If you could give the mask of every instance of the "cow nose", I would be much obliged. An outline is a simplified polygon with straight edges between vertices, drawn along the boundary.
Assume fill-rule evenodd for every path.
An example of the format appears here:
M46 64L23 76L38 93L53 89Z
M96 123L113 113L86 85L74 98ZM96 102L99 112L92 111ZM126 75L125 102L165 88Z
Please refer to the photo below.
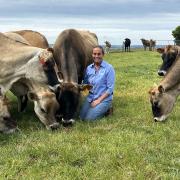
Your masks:
M53 130L51 131L58 129L59 128L59 124L60 123L56 122L54 123L49 126L50 130Z
M165 76L166 72L166 71L159 70L158 73L159 76Z
M155 116L154 121L157 122L158 122L157 118Z
M62 123L64 127L71 126L75 123L75 120L73 119L65 120L63 117L62 119Z
M5 123L6 126L10 128L15 128L17 126L17 122L13 119L11 117L5 116L7 117L3 117L3 119Z

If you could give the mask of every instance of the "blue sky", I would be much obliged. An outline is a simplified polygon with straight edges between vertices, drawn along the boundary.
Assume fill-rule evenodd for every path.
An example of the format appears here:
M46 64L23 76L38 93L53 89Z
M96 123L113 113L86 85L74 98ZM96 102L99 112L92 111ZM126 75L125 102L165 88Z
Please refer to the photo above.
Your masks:
M102 44L105 40L109 40L112 44L121 45L124 39L127 37L131 39L133 44L141 44L140 38L163 40L173 40L172 30L180 24L180 0L29 0L0 0L0 31L3 32L24 29L31 29L40 32L45 35L50 43L53 43L57 37L59 33L65 29L72 28L88 30L96 33L99 39L99 43ZM171 43L171 41L158 41L157 44L164 44Z

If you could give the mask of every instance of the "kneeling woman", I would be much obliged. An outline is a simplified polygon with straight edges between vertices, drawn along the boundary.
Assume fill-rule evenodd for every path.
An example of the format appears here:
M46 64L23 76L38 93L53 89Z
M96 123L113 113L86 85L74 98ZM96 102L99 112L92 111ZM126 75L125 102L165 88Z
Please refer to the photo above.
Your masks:
M108 110L112 105L113 94L115 79L115 73L114 68L110 64L103 60L104 52L103 48L101 46L97 46L93 48L92 56L93 58L93 63L91 64L87 67L86 72L83 83L85 84L89 84L93 86L88 95L81 109L80 114L80 118L83 120L87 120L92 121L90 120L95 120L104 116Z

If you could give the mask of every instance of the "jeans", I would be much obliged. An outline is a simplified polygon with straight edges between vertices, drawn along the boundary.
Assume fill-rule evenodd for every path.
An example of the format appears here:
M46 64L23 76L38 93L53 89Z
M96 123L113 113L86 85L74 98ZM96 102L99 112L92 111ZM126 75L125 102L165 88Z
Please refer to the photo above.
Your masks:
M104 101L97 105L98 106L92 107L91 108L91 103L88 102L87 99L86 99L81 109L80 113L80 117L82 120L91 121L95 120L99 118L103 117L110 107L111 107L112 101L105 101L104 103Z

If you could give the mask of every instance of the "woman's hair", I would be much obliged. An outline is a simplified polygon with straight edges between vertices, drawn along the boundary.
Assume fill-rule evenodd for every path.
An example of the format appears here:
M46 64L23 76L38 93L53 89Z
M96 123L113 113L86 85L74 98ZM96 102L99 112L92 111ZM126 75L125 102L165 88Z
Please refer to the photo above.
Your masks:
M99 45L96 46L92 48L94 49L97 48L101 49L103 56L105 53L103 47Z

